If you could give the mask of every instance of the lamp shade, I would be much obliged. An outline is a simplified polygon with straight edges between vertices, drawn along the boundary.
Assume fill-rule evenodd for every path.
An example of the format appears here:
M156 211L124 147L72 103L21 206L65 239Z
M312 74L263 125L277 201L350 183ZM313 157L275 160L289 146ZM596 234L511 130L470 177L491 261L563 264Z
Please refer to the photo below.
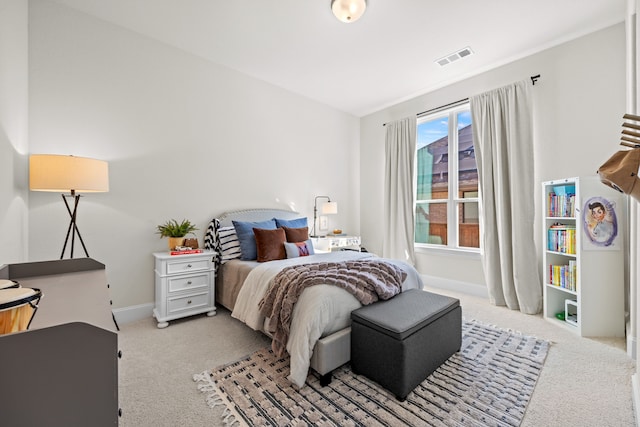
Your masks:
M30 156L29 163L29 185L31 191L41 191L60 192L73 191L86 193L91 192L109 192L108 162L94 159L64 155L39 154Z
M348 23L354 22L360 18L364 14L366 7L366 0L332 0L331 5L332 11L336 18L343 22Z
M323 204L321 208L321 212L323 215L332 214L337 214L338 212L338 206L337 202L328 202Z

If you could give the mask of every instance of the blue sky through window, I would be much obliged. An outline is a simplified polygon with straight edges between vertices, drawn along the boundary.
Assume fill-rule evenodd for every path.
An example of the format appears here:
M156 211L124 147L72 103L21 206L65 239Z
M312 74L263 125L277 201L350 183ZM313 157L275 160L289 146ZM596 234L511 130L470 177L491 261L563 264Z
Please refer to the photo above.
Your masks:
M418 149L430 144L448 135L448 115L434 120L421 123L417 126L417 147ZM458 129L460 129L471 124L471 116L469 110L458 113Z

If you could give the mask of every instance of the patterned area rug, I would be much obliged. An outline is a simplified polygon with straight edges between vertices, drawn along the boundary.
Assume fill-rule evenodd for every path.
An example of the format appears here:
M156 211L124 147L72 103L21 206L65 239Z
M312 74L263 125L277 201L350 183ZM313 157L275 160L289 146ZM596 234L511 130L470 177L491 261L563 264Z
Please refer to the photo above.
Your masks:
M297 391L286 378L288 374L288 358L276 358L268 348L260 350L237 362L193 376L200 390L207 395L207 402L210 406L225 405L225 423L229 425L270 426L519 426L523 417L548 351L549 342L514 332L499 329L473 321L463 321L461 349L409 394L405 402L399 402L393 395L365 377L353 374L347 365L336 370L330 386L321 387L317 376L310 374L304 387Z

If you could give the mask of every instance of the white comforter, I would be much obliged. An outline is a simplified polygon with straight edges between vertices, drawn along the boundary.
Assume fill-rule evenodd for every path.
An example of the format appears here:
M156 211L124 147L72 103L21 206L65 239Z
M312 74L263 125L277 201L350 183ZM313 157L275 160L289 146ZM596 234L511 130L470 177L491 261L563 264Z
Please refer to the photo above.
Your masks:
M307 376L313 349L318 339L349 326L351 311L361 306L357 299L346 290L333 285L315 285L304 290L294 307L289 339L286 347L290 357L290 374L287 378L298 387L303 387ZM375 255L352 251L340 251L284 260L272 261L260 264L249 273L239 293L232 315L253 329L269 333L264 329L265 319L260 313L259 303L269 287L270 281L284 268L289 266L317 262L332 262L367 258ZM402 291L414 288L423 289L423 283L417 271L410 265L401 261L385 259L403 268L407 273L407 277L403 283Z

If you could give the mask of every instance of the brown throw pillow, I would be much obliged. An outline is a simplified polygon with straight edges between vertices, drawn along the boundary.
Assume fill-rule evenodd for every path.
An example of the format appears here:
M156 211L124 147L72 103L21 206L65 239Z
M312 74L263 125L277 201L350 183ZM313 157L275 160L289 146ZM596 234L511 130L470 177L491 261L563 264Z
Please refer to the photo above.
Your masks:
M257 228L253 228L253 230L256 242L257 254L257 262L264 262L273 260L286 259L286 254L284 244L286 240L286 235L284 230L279 228L271 230Z
M283 226L286 236L286 241L292 243L304 242L309 239L308 231L308 227L294 228Z

